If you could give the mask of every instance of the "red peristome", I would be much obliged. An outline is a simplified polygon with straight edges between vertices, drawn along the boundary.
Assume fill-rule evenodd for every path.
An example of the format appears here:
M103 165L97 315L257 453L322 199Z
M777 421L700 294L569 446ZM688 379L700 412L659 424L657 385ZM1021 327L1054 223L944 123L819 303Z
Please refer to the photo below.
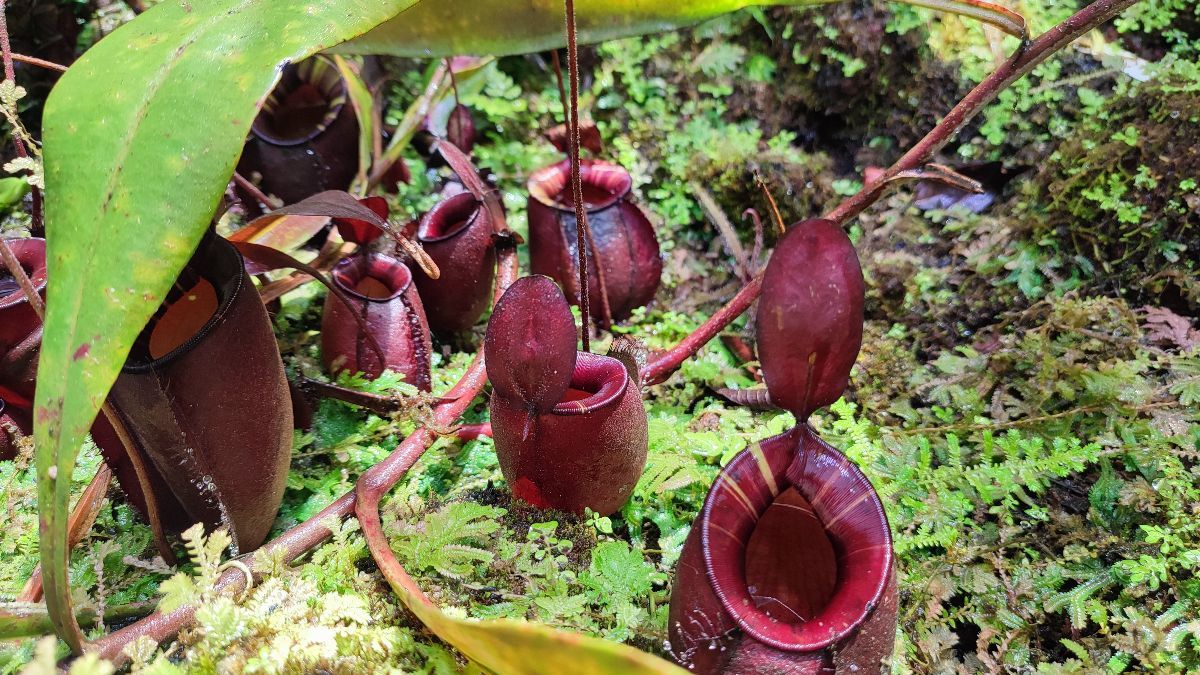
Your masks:
M378 239L384 233L379 227L365 220L350 218L334 218L333 222L344 240L361 245L367 245ZM359 203L368 208L381 218L386 221L389 215L389 207L386 199L377 195L359 199Z
M527 276L514 282L496 304L487 328L484 349L487 372L494 389L494 398L504 398L511 407L522 409L530 414L549 412L562 398L570 386L577 368L575 323L568 304L559 287L546 276Z
M759 356L763 375L773 403L794 413L798 421L803 422L815 410L838 401L847 387L851 370L862 343L865 287L857 253L841 227L829 220L808 220L793 226L783 237L774 251L764 275L762 295L756 320Z
M817 438L805 424L786 433L753 445L737 455L717 478L683 549L672 594L669 627L672 651L679 662L696 673L825 672L877 672L892 652L896 622L896 597L891 534L881 502L866 477L846 457Z
M257 547L269 533L283 495L290 461L293 420L288 386L270 321L245 271L241 257L229 243L211 233L205 238L175 285L184 291L173 294L139 336L109 398L139 453L148 458L147 469L165 527L178 530L199 521L211 527L228 526L236 547L243 552ZM92 432L131 502L145 514L145 496L124 448L101 415Z
M440 271L439 279L432 279L418 269L415 273L415 281L425 307L427 319L432 330L440 334L459 332L472 328L487 309L495 273L495 252L492 235L495 227L490 210L470 193L463 192L441 201L422 218L417 233L418 240Z
M627 171L619 166L595 160L581 160L580 170L583 192L594 249L589 251L589 299L592 315L603 321L600 279L602 272L613 321L627 318L634 309L650 302L658 290L663 265L654 227L630 196L632 180ZM560 283L572 304L578 304L578 257L574 202L569 182L570 162L564 161L535 172L528 182L529 247L533 272L554 278Z
M622 363L610 357L579 352L570 385L558 403L549 411L530 418L529 408L520 400L509 399L498 391L492 396L490 408L494 441L502 472L517 496L539 507L581 513L587 508L601 514L610 514L620 509L628 499L645 466L647 451L647 420L639 389Z
M348 304L333 294L327 296L324 308L321 337L323 362L329 372L361 372L370 379L378 378L386 369L402 373L407 382L426 392L431 388L430 354L432 350L430 334L421 300L413 283L411 270L400 261L380 253L347 257L337 264L331 274L332 281L348 299ZM382 350L382 355L376 353L370 340L361 331L351 312L364 319Z

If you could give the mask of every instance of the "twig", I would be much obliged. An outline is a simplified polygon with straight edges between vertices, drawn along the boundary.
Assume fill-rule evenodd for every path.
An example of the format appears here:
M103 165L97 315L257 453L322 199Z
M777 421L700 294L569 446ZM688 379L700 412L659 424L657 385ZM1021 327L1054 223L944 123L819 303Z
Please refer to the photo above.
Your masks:
M0 636L0 641L23 637L38 636L53 632L54 627L45 605L30 603L12 603L0 608L0 627L4 628ZM145 616L153 611L155 603L151 601L107 607L102 614L105 622L118 622ZM89 627L95 625L99 618L97 609L89 607L79 609L75 617L78 623Z
M280 208L284 205L282 201L276 198L271 197L262 192L260 188L252 183L252 182L235 171L232 179L235 184L247 193L254 199L264 205L269 209L276 209Z
M750 262L752 273L757 273L760 267L761 257L764 244L764 229L762 221L757 211L752 206L743 211L742 218L748 217L752 220L754 231L754 242L752 251L750 257Z
M716 202L711 193L698 183L692 182L689 186L698 199L705 212L717 227L719 233L737 264L742 279L748 282L753 276L755 271L752 267L746 253L739 240L733 226L724 212Z
M1095 412L1108 408L1111 404L1095 404L1086 406L1082 406L1055 413L1000 422L981 424L959 424L931 427L924 427L912 429L893 431L892 435L903 436L927 434L996 430L1000 430L1023 427L1072 416ZM1182 406L1179 401L1162 401L1129 408L1131 412L1143 412L1156 409Z
M11 53L12 60L60 72L67 72L67 67L53 62L34 57L15 53Z
M564 124L569 124L570 117L569 112L569 103L565 89L560 60L557 49L552 51L552 63L561 104L563 108L563 112Z
M883 180L864 188L830 212L826 217L838 223L844 223L860 214L877 200L885 188L886 180L905 170L914 169L931 160L936 152L952 139L964 126L1002 91L1074 40L1111 19L1140 0L1097 0L1017 51L1012 57L973 89L922 139L884 173Z
M777 236L784 234L786 227L774 198L765 179L760 175L756 175L755 179L757 184L763 193L771 209L777 229Z
M428 114L429 110L440 91L442 82L446 78L447 62L441 62L434 71L425 89L417 100L412 103L392 134L389 144L371 170L364 193L368 193L381 182L391 168L397 161L401 161L401 155Z

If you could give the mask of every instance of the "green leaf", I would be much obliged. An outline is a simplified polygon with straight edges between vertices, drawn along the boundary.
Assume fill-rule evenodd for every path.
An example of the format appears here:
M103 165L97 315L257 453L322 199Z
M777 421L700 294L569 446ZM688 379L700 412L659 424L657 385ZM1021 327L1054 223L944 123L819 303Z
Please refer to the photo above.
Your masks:
M343 52L388 54L414 57L451 56L459 54L484 54L501 55L536 52L565 46L563 2L440 0L426 0L400 16L337 49ZM773 5L805 6L827 4L827 0L578 0L575 5L580 42L591 43L643 34L662 32L695 24L720 15L749 7ZM993 23L1011 34L1024 22L1014 15L984 9L965 0L953 0L948 3L938 3L937 8ZM930 0L900 0L918 6L931 6Z
M28 181L22 177L10 177L6 178L0 178L0 209L6 209L20 202L20 201L28 191L29 187Z
M59 632L77 651L82 646L71 613L67 574L66 521L71 474L78 449L139 330L151 316L203 234L234 167L258 106L277 80L280 67L359 34L408 7L416 0L345 0L309 3L299 0L169 0L156 5L97 44L65 73L47 100L44 125L47 196L49 302L36 402L37 474L47 606Z
M598 544L593 552L588 574L581 579L585 585L602 594L621 595L629 598L642 597L650 593L655 582L662 580L662 575L656 571L655 567L645 559L642 553L633 549L624 541L609 541Z

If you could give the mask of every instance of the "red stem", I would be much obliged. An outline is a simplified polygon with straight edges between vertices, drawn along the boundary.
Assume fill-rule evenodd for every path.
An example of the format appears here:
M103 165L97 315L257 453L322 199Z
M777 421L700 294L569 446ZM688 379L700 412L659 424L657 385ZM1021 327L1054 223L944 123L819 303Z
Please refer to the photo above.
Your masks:
M552 64L556 78L556 82L561 103L563 108L564 124L569 124L570 117L569 108L569 104L563 78L558 50L552 50Z
M734 320L748 309L761 292L762 274L760 273L748 282L733 298L692 333L683 339L678 345L657 355L641 369L641 380L648 385L660 383L678 368L682 362L694 354L723 330Z
M579 85L578 58L574 0L565 0L566 26L570 88L570 114L568 124L570 175L576 219L579 284L579 304L581 312L581 344L583 352L590 352L590 301L588 289L587 260L587 251L586 244L591 238L585 205L583 199L580 166L580 144L578 91Z
M483 437L492 437L492 428L490 423L480 423L482 424L460 425L455 431L455 435L459 440L468 441L477 439Z
M825 218L843 225L875 203L887 189L889 179L902 172L923 166L962 128L1003 90L1074 40L1111 19L1140 0L1098 0L1021 48L993 73L974 88L928 134L886 171L882 178L867 186L829 212ZM757 297L761 289L761 273L727 304L677 346L659 355L643 369L643 381L660 382L747 309Z

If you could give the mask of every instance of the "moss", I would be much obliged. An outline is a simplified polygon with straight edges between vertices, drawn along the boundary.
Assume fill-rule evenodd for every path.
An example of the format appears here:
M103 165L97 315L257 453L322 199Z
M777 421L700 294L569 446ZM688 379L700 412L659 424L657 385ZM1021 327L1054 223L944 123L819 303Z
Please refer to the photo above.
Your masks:
M1056 250L1074 266L1096 271L1097 287L1122 293L1138 303L1181 303L1200 309L1200 284L1196 278L1196 261L1200 246L1200 150L1195 141L1200 135L1200 86L1169 74L1107 101L1089 125L1066 139L1030 182L1029 206L1022 215L1029 227L1031 240Z

